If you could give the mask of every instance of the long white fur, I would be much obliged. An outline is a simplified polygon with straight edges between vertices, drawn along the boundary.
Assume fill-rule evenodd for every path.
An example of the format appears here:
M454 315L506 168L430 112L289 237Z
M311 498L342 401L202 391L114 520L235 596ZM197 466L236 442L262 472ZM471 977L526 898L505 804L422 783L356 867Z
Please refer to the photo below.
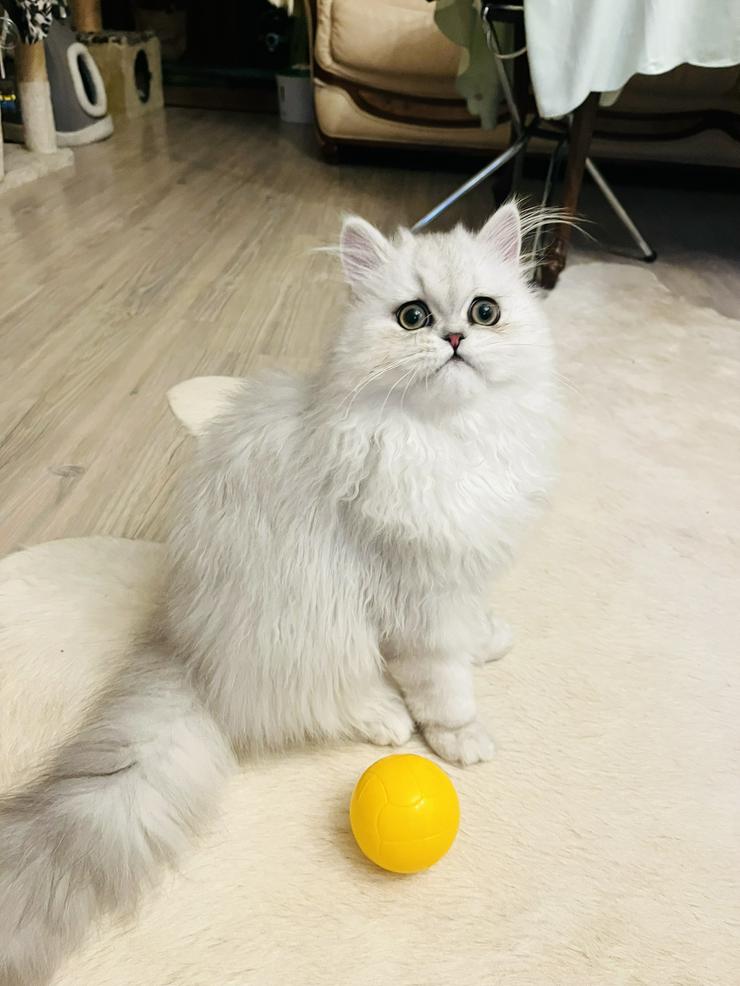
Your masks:
M465 764L491 757L494 746L476 716L472 665L507 646L507 630L487 612L491 585L545 493L556 408L549 329L521 271L521 221L514 203L499 209L478 234L462 230L414 237L403 229L390 241L361 219L349 218L342 229L341 257L352 297L321 371L308 380L274 372L244 382L228 396L222 412L198 437L171 535L172 578L163 626L167 646L140 647L128 676L94 713L80 735L32 787L0 803L0 985L23 986L43 982L97 914L132 903L161 867L176 860L190 832L199 829L237 753L332 737L359 737L383 744L403 744L416 724L439 756ZM424 299L435 323L412 333L400 328L394 314L399 304ZM501 306L501 320L493 329L470 325L466 314L474 296L493 296ZM464 333L456 362L446 334Z
M4 986L24 986L46 982L64 955L79 943L91 922L104 913L133 908L142 889L153 884L163 867L175 865L191 835L199 831L213 809L213 794L234 768L231 748L171 657L156 646L143 645L132 659L132 667L91 714L76 739L61 750L45 772L29 787L0 800L0 983Z

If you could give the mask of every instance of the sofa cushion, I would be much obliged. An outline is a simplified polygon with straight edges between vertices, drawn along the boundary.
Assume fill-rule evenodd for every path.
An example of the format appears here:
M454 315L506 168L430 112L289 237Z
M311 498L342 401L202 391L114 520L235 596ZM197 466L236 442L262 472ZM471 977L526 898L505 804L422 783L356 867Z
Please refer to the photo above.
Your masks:
M406 145L449 149L454 148L470 148L476 150L487 150L491 154L506 147L508 139L508 125L504 124L495 130L483 130L478 127L445 126L430 116L426 121L420 116L417 104L409 104L407 108L409 120L391 119L363 109L340 85L328 85L317 79L314 90L317 121L322 134L331 141ZM396 97L400 103L404 97Z
M372 4L364 0L318 0L314 58L320 67L345 79L399 93L435 98L460 99L455 84L461 49L444 36L434 22L434 5L422 0L373 0Z

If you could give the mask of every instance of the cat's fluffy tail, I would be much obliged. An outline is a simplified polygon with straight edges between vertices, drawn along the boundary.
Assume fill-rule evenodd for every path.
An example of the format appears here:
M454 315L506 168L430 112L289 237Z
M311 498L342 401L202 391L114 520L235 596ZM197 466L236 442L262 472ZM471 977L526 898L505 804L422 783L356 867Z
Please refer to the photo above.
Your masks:
M60 750L49 768L33 785L0 801L0 986L36 986L47 981L64 955L79 943L92 920L107 912L133 908L142 889L152 884L163 867L174 864L191 835L202 826L224 781L234 767L232 750L191 689L180 670L161 655L152 655L153 663L127 674L95 709L77 736Z

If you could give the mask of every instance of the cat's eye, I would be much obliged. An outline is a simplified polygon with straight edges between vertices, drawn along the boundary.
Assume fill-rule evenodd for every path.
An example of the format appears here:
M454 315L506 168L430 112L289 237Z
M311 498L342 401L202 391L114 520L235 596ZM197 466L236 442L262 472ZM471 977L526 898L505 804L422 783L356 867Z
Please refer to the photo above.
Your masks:
M499 320L501 315L501 311L496 301L491 298L485 297L478 297L473 300L468 311L468 318L471 323L483 326L494 326Z
M408 331L414 331L433 323L433 317L426 304L418 300L405 303L398 308L396 312L396 318L400 326Z

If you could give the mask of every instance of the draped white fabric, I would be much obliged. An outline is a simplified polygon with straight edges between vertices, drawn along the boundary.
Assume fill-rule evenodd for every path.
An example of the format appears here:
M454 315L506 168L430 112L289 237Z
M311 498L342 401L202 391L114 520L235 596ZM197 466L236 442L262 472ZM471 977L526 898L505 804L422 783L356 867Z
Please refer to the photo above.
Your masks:
M683 63L709 67L731 66L740 63L740 0L524 0L527 42L533 87L541 115L550 118L564 115L580 105L591 91L608 92L619 89L635 74L661 74Z

